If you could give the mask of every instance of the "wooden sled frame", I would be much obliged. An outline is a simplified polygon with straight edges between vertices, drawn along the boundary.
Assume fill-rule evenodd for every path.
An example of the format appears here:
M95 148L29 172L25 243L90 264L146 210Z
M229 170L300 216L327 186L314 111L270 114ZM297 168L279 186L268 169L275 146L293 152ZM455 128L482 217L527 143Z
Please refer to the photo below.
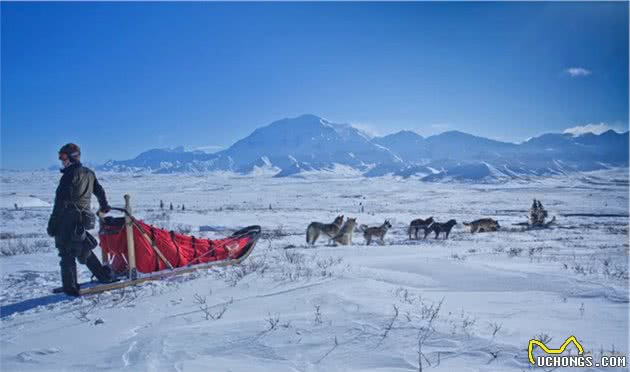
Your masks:
M80 295L94 294L139 284L149 281L158 280L203 269L214 267L222 267L238 264L249 256L253 250L261 234L261 230L260 226L249 226L233 233L232 236L241 236L252 235L252 241L244 248L244 252L237 258L191 265L175 268L169 262L155 244L136 222L131 214L130 197L127 193L125 196L125 208L111 208L125 213L125 227L127 236L128 260L129 271L127 280L104 284L98 284L94 286L80 289L79 291ZM135 247L133 237L133 230L134 226L139 229L143 237L149 241L152 247L158 255L167 265L169 269L151 273L139 277L135 263ZM102 255L103 262L108 262L108 253L103 250ZM53 289L53 293L63 293L63 287Z

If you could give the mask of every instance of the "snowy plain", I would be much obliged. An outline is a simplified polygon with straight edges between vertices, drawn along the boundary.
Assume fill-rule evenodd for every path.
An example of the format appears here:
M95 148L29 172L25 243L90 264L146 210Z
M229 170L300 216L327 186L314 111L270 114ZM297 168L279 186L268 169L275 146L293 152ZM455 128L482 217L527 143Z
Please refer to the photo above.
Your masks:
M420 350L423 371L534 371L526 356L529 338L546 339L553 348L574 334L588 353L628 352L628 169L615 169L546 178L534 178L498 184L425 183L418 180L389 177L370 178L314 174L301 178L236 177L201 174L150 174L98 173L112 206L122 206L123 194L130 193L135 216L155 225L207 237L222 237L243 226L261 224L264 234L250 257L239 266L205 270L179 277L74 300L58 296L49 303L23 311L0 314L0 370L5 371L418 371ZM39 304L59 284L58 261L52 240L44 233L59 174L51 171L23 172L3 171L1 178L0 304L5 310L15 303ZM361 233L355 232L352 245L334 247L321 240L312 248L305 244L305 229L311 221L331 222L338 214L357 218L359 224L380 225L387 217L393 224L382 245L365 246ZM411 219L431 217L443 222L454 217L458 222L449 239L408 240L407 227ZM540 199L557 223L552 229L527 231L512 224L524 221L533 198ZM495 233L470 234L461 223L483 217L497 218L503 227ZM86 268L80 267L82 279L90 280ZM166 211L159 210L160 199L166 204ZM628 369L591 369L606 371Z

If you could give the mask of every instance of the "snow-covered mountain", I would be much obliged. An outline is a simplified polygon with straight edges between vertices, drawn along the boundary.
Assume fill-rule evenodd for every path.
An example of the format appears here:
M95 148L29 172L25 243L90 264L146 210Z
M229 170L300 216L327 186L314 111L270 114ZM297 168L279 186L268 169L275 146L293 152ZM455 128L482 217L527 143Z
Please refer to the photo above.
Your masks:
M250 135L238 141L229 148L216 154L218 164L228 164L227 159L234 159L233 163L223 169L245 173L250 172L263 161L267 166L274 166L281 169L280 174L286 176L309 170L333 168L335 164L342 164L361 170L367 169L372 164L402 164L402 160L397 157L388 149L371 141L370 137L348 124L336 124L313 115L303 115L296 118L279 120L268 125L257 129Z
M165 172L189 170L199 169L198 166L212 161L217 156L200 151L187 151L181 146L173 149L152 149L144 152L132 159L119 161L110 160L98 168L102 169L118 171L137 170L149 170L157 172Z
M286 176L313 170L333 169L337 165L349 166L361 171L365 171L377 164L391 164L401 168L403 161L387 148L373 141L368 135L349 125L333 123L314 115L303 115L296 118L279 120L257 129L251 134L235 143L227 149L213 154L198 152L187 152L180 148L172 150L149 150L130 160L108 162L101 168L116 170L132 170L147 169L155 172L196 171L229 171L243 173L275 172L278 176Z
M182 148L149 150L130 160L108 162L99 168L106 170L146 170L158 173L222 171L256 175L294 176L324 171L329 174L337 170L368 176L396 175L406 177L415 176L427 181L446 181L451 180L484 182L533 176L560 174L628 165L628 132L620 133L610 131L597 135L591 133L575 136L568 134L544 134L520 144L503 142L456 131L450 131L425 138L414 132L402 131L385 136L372 138L351 125L334 123L314 115L303 115L298 117L279 120L256 130L227 149L211 154L199 151L186 151Z

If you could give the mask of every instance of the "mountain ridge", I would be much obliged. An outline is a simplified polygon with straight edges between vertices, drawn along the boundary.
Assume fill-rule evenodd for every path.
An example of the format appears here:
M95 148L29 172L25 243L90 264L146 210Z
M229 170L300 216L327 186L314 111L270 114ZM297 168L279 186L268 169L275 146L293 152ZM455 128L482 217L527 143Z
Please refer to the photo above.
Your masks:
M197 151L186 151L181 147L170 149L149 149L132 159L116 161L111 159L97 169L116 171L148 171L158 173L222 171L240 174L271 175L278 177L297 176L306 172L323 171L330 172L335 169L351 169L368 177L389 175L407 177L415 176L426 181L464 181L491 182L529 176L542 176L628 165L628 132L620 133L611 130L600 134L587 133L576 136L564 133L546 133L519 144L495 140L458 131L449 131L426 137L412 131L404 130L383 136L373 137L348 124L332 122L312 114L307 114L292 118L284 118L258 128L226 149L212 153Z

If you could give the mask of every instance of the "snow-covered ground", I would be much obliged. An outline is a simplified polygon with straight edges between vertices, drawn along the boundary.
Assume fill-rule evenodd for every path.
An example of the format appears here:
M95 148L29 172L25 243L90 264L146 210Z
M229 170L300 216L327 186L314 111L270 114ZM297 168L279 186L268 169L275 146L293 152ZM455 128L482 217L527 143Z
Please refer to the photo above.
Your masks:
M160 175L98 174L112 205L122 205L123 193L131 193L135 216L154 224L203 236L224 236L234 229L255 223L263 227L265 234L250 257L240 266L210 270L76 300L48 294L59 283L58 262L52 240L46 236L45 229L59 175L53 172L3 172L1 180L0 265L2 270L0 304L4 310L0 323L1 371L121 370L174 371L417 371L420 345L423 371L521 371L531 369L526 350L530 337L549 339L548 346L557 347L572 334L594 355L628 350L628 170L609 170L521 182L490 185L422 183L414 179L378 178L283 178L211 177L207 175ZM306 246L304 233L310 221L330 222L337 214L358 218L359 224L378 225L388 218L394 223L384 246L365 246L360 233L355 233L353 246L331 247L321 241L313 248ZM441 222L453 218L459 222L448 240L409 241L405 232L410 219L430 216ZM559 223L550 230L524 231L511 224L523 221L533 198L538 198ZM482 217L496 217L504 228L496 233L470 234L461 223ZM174 205L175 211L160 212L159 201ZM31 309L14 313L14 303ZM609 216L565 216L569 214L604 214ZM90 277L81 267L83 280Z

